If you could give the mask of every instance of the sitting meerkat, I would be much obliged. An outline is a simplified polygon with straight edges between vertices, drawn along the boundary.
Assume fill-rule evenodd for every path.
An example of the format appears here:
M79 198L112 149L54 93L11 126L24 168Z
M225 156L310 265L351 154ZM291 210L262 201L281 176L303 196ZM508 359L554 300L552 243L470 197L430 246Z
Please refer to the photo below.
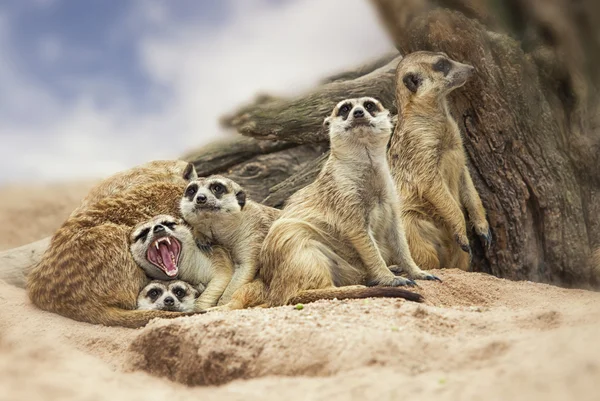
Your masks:
M143 288L138 297L137 302L137 310L159 310L177 312L194 312L196 309L195 302L201 292L198 289L182 280L168 281L153 280L147 286Z
M175 174L181 178L136 186L90 204L73 213L54 235L40 262L27 276L27 289L30 300L39 308L77 320L89 323L130 327L141 327L155 317L171 318L184 315L176 312L135 310L139 292L149 281L142 269L138 267L129 250L129 235L134 226L159 214L177 214L180 197L190 177L196 178L195 170L187 171L188 163L172 162L183 167Z
M386 153L392 125L389 113L378 100L367 97L340 101L324 123L328 126L331 146L330 155L316 180L290 197L280 218L273 223L264 241L259 258L259 276L267 287L266 297L268 306L285 305L306 291L361 284L372 286L395 286L414 285L413 279L440 280L421 269L412 260L401 223L399 199L387 162ZM406 272L409 278L395 276L389 267Z
M196 302L196 310L200 311L215 306L225 290L233 275L233 265L228 253L222 248L218 246L198 246L189 227L180 219L167 215L159 215L141 223L132 230L130 237L130 250L136 263L143 269L147 276L159 280L184 280L203 292Z
M280 210L257 203L247 198L241 186L227 178L215 175L207 178L202 178L189 183L181 199L180 210L184 220L192 226L194 236L201 242L221 245L230 253L235 269L232 279L219 301L220 305L229 302L233 293L243 285L252 281L256 275L258 254L263 241L272 223L280 214Z
M474 67L449 59L445 53L417 52L404 56L397 68L397 86L396 93L399 110L398 123L391 140L389 153L391 169L402 200L402 218L410 251L416 263L427 269L444 267L468 269L470 261L470 250L463 207L467 210L475 231L487 246L491 241L491 234L483 205L473 183L468 169L460 131L448 108L447 96L451 91L464 85L474 71Z

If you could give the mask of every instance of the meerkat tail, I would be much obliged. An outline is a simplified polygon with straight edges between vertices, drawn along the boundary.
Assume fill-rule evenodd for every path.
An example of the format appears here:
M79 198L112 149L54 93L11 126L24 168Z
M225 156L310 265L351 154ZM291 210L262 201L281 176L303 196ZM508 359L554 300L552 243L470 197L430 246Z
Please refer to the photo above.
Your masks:
M155 318L162 318L169 319L197 314L193 312L176 312L156 310L128 310L116 308L107 308L103 310L93 319L95 324L102 324L106 326L121 326L131 328L137 328L144 327L151 320Z
M338 287L333 287L324 289L306 290L302 291L297 295L290 299L289 304L308 303L324 299L353 299L376 298L401 298L415 302L423 302L424 299L422 295L397 287L367 287L359 285L354 286Z

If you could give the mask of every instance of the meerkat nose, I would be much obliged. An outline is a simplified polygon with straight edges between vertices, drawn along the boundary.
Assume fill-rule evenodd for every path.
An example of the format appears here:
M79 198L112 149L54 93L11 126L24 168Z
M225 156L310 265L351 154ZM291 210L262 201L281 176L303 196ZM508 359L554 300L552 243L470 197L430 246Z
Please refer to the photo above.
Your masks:
M174 304L174 300L173 298L169 296L170 297L166 297L163 302L164 302L165 305L169 306L173 306Z
M154 233L158 233L166 230L165 229L162 225L158 225L154 227L153 231Z
M200 204L205 203L207 201L207 197L205 195L201 194L199 194L196 199L196 202Z
M362 109L358 109L353 112L353 116L356 118L359 118L364 117L364 111Z

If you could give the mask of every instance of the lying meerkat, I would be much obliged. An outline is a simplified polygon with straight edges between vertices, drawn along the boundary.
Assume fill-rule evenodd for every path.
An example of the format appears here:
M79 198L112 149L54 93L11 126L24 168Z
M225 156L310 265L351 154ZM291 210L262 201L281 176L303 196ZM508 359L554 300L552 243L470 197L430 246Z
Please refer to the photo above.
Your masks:
M388 111L376 99L368 98L342 100L324 122L329 129L331 147L330 156L316 180L290 197L280 218L274 222L265 239L259 257L259 276L268 288L266 295L268 306L285 305L306 291L361 284L384 286L414 285L413 279L440 280L434 276L421 270L412 260L401 224L399 198L388 167L386 153L392 125ZM390 267L406 272L409 278L394 276Z
M166 281L154 280L144 287L139 294L137 301L137 310L159 310L177 312L194 312L196 309L195 302L200 294L199 290L190 284L180 280L170 281Z
M92 204L106 197L111 196L137 185L155 182L165 182L184 183L198 177L192 163L176 160L158 160L148 162L116 174L102 181L90 190L79 206L73 213L80 211L88 205ZM11 284L24 288L26 284L26 277L34 266L38 264L50 243L51 236L41 240L13 249L5 251L0 253L0 280L4 280Z
M233 265L227 252L219 246L199 247L196 242L189 227L180 219L167 215L159 215L141 223L132 230L130 237L130 250L136 263L143 269L147 276L159 280L184 280L203 292L196 302L196 310L200 311L216 305L231 280L233 273Z
M447 97L450 92L465 84L474 71L474 67L449 59L445 53L416 52L404 56L397 68L397 88L396 93L399 110L399 120L390 144L390 163L394 178L402 198L402 218L411 253L416 263L427 269L446 267L468 269L470 261L470 250L465 219L462 208L466 208L475 231L487 246L491 241L491 234L482 203L473 183L468 169L460 131L448 108Z
M263 241L272 223L281 214L280 210L260 204L246 198L245 192L240 185L227 178L215 175L207 178L202 178L189 183L181 200L180 207L181 214L186 222L192 226L194 235L199 241L222 245L230 254L235 267L235 271L231 280L219 302L220 305L229 302L233 293L243 285L252 281L256 277L258 255Z
M143 270L138 267L129 250L129 234L134 226L159 214L177 214L180 196L186 186L183 179L181 183L159 182L137 186L129 190L107 197L72 214L54 235L41 261L27 277L27 291L32 302L41 309L60 314L75 320L97 324L137 327L145 325L150 319L158 317L169 318L183 315L173 312L135 310L139 292L149 281Z

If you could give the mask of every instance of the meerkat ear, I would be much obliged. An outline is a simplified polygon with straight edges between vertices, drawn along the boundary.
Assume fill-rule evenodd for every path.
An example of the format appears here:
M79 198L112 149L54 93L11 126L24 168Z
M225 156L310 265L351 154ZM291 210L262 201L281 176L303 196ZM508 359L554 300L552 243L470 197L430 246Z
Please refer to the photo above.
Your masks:
M242 211L246 203L246 195L244 191L240 191L236 193L236 198L240 207L240 208Z
M193 164L192 163L188 163L183 173L183 178L188 181L191 181L198 178L197 173Z
M411 92L416 93L418 89L422 82L422 81L421 77L416 74L410 73L403 77L403 82L404 84Z
M323 129L326 133L329 129L331 117L326 117L323 123Z

